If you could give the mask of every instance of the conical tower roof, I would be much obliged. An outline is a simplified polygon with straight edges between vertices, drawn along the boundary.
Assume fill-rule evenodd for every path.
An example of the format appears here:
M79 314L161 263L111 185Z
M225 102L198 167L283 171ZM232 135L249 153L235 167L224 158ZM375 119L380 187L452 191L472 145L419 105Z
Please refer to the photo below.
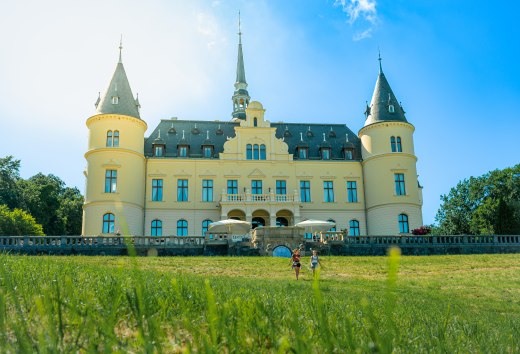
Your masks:
M402 107L393 92L382 70L381 59L379 56L380 64L380 69L371 102L365 113L367 116L365 126L382 121L398 121L407 122L404 111Z
M121 55L122 45L120 48L119 62L117 64L115 71L108 87L104 94L98 100L96 106L98 114L120 114L135 117L140 119L139 110L139 104L138 100L134 99L126 73L122 62Z

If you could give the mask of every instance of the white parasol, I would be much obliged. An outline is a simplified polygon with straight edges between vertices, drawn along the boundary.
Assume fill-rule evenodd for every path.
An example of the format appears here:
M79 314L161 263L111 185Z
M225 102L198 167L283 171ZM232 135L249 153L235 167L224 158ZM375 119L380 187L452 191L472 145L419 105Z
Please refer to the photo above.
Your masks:
M336 225L334 222L329 221L315 220L309 219L295 224L296 227L304 228L306 231L310 231L311 233L316 232L326 231L332 228Z
M222 220L215 222L211 223L208 227L208 232L213 233L225 233L239 235L247 234L251 228L251 223L246 221L231 219Z

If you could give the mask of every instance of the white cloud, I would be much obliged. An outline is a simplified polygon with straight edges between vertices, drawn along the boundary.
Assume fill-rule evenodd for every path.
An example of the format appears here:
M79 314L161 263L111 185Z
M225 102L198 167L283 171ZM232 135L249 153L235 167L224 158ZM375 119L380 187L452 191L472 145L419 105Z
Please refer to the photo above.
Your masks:
M334 6L340 6L344 12L348 15L348 22L353 26L356 22L358 25L365 24L369 25L368 29L356 32L353 37L353 40L358 41L372 36L373 28L377 25L378 19L376 5L376 0L335 0Z
M359 41L362 40L366 38L370 38L372 34L372 28L369 28L365 30L364 31L355 33L353 37L354 42L355 41Z

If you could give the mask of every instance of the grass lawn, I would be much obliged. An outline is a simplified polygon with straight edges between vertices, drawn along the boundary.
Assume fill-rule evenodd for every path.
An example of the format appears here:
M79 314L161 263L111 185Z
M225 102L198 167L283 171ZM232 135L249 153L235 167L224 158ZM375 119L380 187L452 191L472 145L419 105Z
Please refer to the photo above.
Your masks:
M401 257L397 255L390 257L320 257L324 266L316 282L308 266L308 257L304 257L301 278L296 281L288 259L260 257L184 257L162 258L103 257L39 257L0 255L0 352L247 352L306 353L343 352L443 352L520 353L520 255L463 255L455 256Z

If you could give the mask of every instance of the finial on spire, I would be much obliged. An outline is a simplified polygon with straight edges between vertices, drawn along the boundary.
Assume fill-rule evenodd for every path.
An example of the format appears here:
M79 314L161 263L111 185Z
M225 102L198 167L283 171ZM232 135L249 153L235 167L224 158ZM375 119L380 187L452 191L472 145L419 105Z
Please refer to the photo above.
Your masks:
M242 35L241 28L241 23L240 12L239 10L238 17L238 28L239 32L238 30L239 40L239 44L241 44L241 33Z
M119 55L119 63L122 63L122 48L123 50L122 43L122 35L121 33L120 41L119 52L120 50Z
M379 66L379 72L380 74L383 73L382 66L382 59L380 54L380 50L378 46L378 50L379 56L378 54Z

